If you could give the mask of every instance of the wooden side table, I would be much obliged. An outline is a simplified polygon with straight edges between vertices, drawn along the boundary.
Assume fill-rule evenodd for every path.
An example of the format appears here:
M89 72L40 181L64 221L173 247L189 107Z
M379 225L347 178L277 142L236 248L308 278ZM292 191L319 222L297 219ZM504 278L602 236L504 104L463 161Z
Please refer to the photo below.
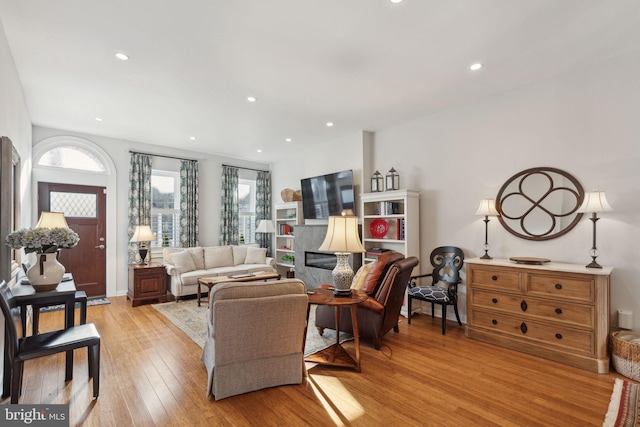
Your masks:
M166 273L165 265L158 264L129 264L129 274L127 298L131 300L133 308L144 301L157 300L160 302L167 302Z
M306 357L304 361L327 365L354 368L357 372L361 372L360 356L359 333L357 315L357 304L367 300L367 294L360 290L352 290L352 294L346 297L340 296L334 296L332 288L317 288L308 292L309 300L309 308L311 304L334 306L336 314L336 343L327 348ZM348 305L351 309L351 314L355 347L355 357L346 351L340 343L340 308ZM309 317L309 309L308 307L307 318L307 324Z

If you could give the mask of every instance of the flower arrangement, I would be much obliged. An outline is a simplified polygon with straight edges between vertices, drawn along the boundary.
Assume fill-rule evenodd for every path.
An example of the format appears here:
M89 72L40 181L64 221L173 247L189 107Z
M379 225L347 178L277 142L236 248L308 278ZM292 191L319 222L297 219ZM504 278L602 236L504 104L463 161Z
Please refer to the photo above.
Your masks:
M79 235L69 228L32 228L30 229L19 229L9 234L6 238L6 244L13 249L19 249L24 248L25 253L29 253L34 252L39 254L46 253L55 253L58 248L73 248L79 243Z

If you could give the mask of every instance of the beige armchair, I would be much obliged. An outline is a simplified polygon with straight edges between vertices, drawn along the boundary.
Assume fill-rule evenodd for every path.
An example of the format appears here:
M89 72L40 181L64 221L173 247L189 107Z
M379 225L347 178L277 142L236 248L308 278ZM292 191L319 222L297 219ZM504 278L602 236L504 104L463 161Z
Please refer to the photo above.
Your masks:
M207 397L213 395L216 400L269 387L288 384L300 384L306 374L303 352L305 336L308 299L304 283L296 279L285 280L219 284L212 289L207 315L208 331L201 359L206 367L208 375Z

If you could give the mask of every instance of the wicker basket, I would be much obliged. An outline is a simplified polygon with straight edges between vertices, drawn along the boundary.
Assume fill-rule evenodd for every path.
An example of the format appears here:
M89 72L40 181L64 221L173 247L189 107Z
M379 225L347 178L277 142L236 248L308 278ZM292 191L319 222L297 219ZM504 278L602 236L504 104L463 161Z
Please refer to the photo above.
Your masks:
M636 381L640 381L640 334L626 331L616 331L611 334L611 349L613 365L616 371L622 375Z

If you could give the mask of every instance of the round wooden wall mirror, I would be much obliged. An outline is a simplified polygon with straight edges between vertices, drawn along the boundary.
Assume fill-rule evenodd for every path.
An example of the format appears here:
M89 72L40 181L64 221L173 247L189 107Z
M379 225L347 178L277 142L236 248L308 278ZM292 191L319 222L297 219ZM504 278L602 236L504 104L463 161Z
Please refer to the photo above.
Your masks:
M564 171L548 167L538 167L521 171L507 180L501 188L496 198L496 208L500 214L498 219L507 231L523 239L539 241L553 239L566 233L574 227L582 217L582 213L577 212L584 199L584 190L578 181L571 175Z

